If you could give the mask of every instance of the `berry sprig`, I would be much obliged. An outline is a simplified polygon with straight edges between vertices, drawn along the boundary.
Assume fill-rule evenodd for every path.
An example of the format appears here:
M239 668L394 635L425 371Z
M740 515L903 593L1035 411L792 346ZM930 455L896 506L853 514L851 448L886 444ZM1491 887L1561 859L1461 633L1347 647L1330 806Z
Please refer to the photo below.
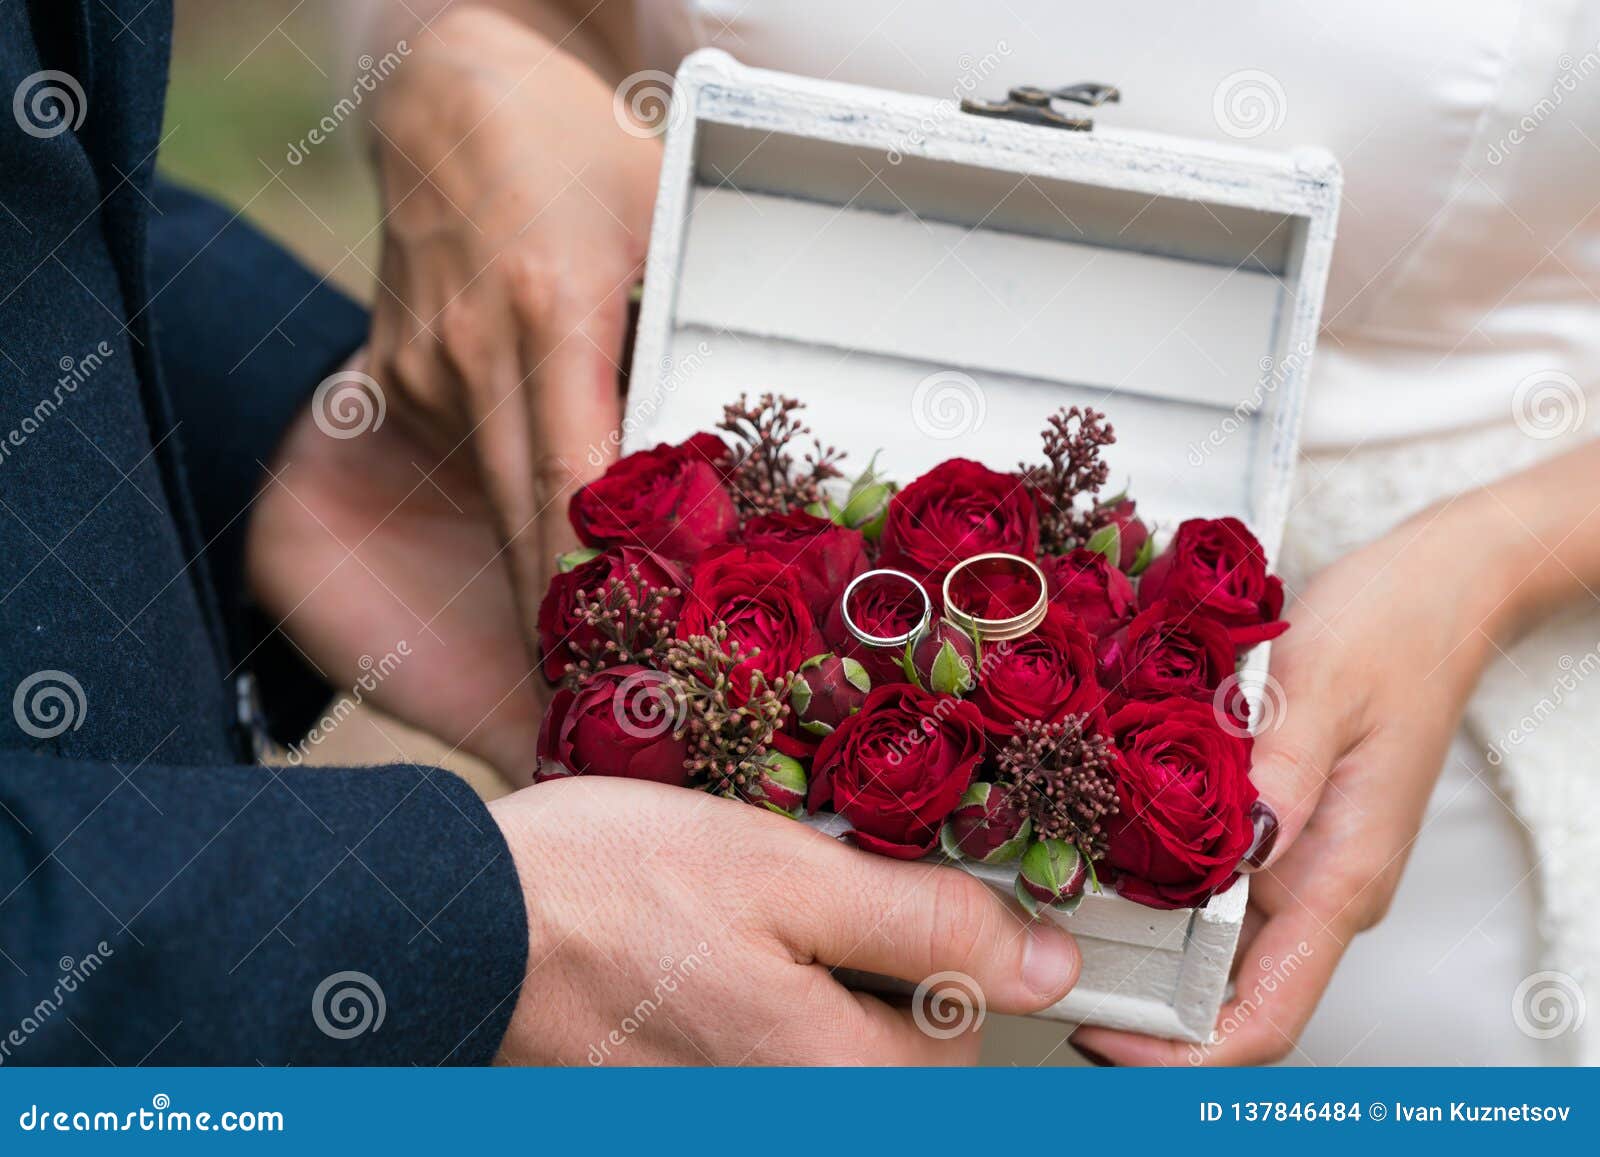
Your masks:
M1110 517L1095 500L1109 475L1109 467L1100 458L1101 448L1116 442L1114 428L1105 421L1105 414L1091 408L1075 406L1061 410L1051 417L1041 434L1047 465L1020 465L1021 478L1035 497L1039 513L1041 553L1064 554L1083 545ZM1087 506L1078 501L1087 496Z
M1058 840L1075 845L1088 861L1102 860L1107 852L1107 834L1104 821L1119 811L1115 782L1115 753L1108 740L1088 728L1086 716L1078 713L1053 724L1032 720L1022 722L997 757L1000 782L1016 785L1037 838Z
M787 718L791 679L784 676L770 682L759 672L734 671L756 652L745 652L737 639L729 639L726 624L714 624L709 633L669 642L662 668L681 694L685 709L684 734L690 751L684 765L705 789L732 798L749 796L761 777L772 739ZM735 693L735 677L740 683Z
M683 595L677 587L660 588L645 581L637 567L630 567L625 578L608 578L597 593L578 589L574 594L574 606L578 620L600 637L598 641L573 646L578 658L565 667L563 683L574 690L599 670L630 663L658 668L667 654L667 646L676 631L676 620L666 617L662 605Z
M726 405L718 428L733 437L732 464L725 475L741 518L783 513L822 501L822 483L843 476L838 464L845 455L812 437L812 447L797 462L790 444L812 432L795 414L805 406L795 399L766 393L751 405L743 394L735 404Z

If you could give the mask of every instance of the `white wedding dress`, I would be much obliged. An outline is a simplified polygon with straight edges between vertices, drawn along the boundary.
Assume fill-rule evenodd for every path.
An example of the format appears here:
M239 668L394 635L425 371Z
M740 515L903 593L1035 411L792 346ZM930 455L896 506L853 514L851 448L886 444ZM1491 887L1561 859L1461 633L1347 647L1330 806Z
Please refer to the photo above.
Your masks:
M1099 111L1106 124L1279 147L1316 143L1333 151L1345 169L1345 199L1307 410L1297 496L1281 565L1290 584L1436 499L1469 488L1594 435L1600 402L1584 394L1600 372L1600 8L1577 0L1202 4L1178 0L1088 6L1050 0L637 0L646 64L670 72L685 52L711 44L755 65L938 96L1001 95L1010 84L1096 80L1120 85L1124 103ZM1600 677L1600 615L1592 603L1520 644L1488 673L1443 773L1388 920L1354 942L1291 1062L1325 1064L1600 1062ZM1070 1056L1059 1025L996 1018L985 1055L1002 1063L1059 1063Z

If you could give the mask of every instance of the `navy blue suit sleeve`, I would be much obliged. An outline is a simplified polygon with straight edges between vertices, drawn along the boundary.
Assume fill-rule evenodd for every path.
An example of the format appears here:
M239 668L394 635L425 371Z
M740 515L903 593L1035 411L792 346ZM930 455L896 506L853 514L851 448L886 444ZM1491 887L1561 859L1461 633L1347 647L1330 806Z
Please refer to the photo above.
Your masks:
M354 770L251 767L115 766L0 752L0 803L10 815L0 837L0 1064L469 1064L491 1060L505 1031L526 961L526 922L514 865L497 827L465 783L447 772L410 766Z
M365 339L369 320L364 310L241 217L211 199L163 180L153 188L156 211L149 216L148 270L160 376L171 405L209 569L236 659L247 656L261 690L268 728L281 743L298 737L328 700L329 690L253 608L244 582L243 563L249 508L290 422L321 380L338 368Z

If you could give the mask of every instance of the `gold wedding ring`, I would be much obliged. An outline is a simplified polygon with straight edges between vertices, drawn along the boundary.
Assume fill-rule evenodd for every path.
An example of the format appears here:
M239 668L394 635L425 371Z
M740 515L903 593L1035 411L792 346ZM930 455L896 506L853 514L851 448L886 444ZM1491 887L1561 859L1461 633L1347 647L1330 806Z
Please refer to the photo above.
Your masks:
M946 576L942 589L945 616L960 628L969 632L980 640L997 642L1017 639L1035 630L1045 617L1049 606L1047 584L1044 574L1036 564L1023 557L1003 552L991 552L973 556L958 563ZM961 609L952 600L952 582L964 571L975 571L972 577L981 583L976 572L987 566L997 564L1023 568L1032 575L1038 586L1039 593L1036 602L1020 614L1000 619L982 618Z

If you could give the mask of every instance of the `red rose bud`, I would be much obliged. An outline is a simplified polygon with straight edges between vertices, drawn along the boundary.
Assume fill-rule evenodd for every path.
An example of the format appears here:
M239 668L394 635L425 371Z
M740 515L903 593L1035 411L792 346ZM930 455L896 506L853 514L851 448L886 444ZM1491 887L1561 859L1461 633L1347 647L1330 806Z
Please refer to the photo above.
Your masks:
M1072 844L1053 838L1033 842L1023 854L1015 889L1016 898L1031 915L1036 915L1043 905L1066 911L1074 910L1081 900L1089 875L1088 862Z
M1023 851L1031 830L1031 822L1017 800L1014 790L1005 785L978 783L971 786L941 830L941 847L950 858L975 860L987 864L998 864L1016 859Z
M790 701L794 716L802 730L818 736L829 734L863 705L872 684L868 672L857 660L825 652L803 662L791 691Z
M632 545L591 552L586 559L579 550L563 556L562 560L577 560L569 567L562 567L552 579L540 606L538 624L543 674L553 683L561 678L568 663L579 661L586 652L607 642L597 629L586 622L577 605L580 591L591 600L602 598L606 584L614 579L625 583L634 600L642 600L649 589L680 591L679 597L664 598L657 609L664 621L675 620L681 611L686 578L672 562Z
M749 802L759 804L774 812L793 818L803 816L807 790L807 778L804 766L794 758L772 750L763 758L761 776L746 789L745 797Z
M1038 516L1032 495L1015 475L996 472L972 460L950 459L931 469L890 500L881 541L881 564L927 579L931 589L937 590L946 572L962 559L984 552L1005 552L1032 559L1037 553L1039 538Z
M739 538L749 550L762 551L791 567L814 618L823 621L849 581L868 567L865 543L861 533L800 510L793 510L786 513L762 515L747 521Z
M721 444L713 435L699 435L678 446L662 444L650 450L630 454L613 464L604 475L573 495L568 518L581 541L592 547L634 544L681 562L692 562L708 548L726 541L738 528L738 514L714 459L715 451L705 439Z
M1282 634L1289 625L1279 620L1284 600L1281 580L1268 573L1266 555L1259 542L1237 518L1187 520L1180 525L1169 548L1152 562L1139 583L1140 607L1147 607L1163 599L1172 603L1176 613L1191 612L1214 620L1228 629L1233 645L1241 651Z
M555 694L542 722L538 742L538 781L573 775L600 775L644 779L676 786L688 786L687 744L680 731L685 710L681 697L666 675L637 665L625 665L603 670L588 678L577 691L562 689Z
M1101 553L1086 549L1077 549L1065 555L1046 557L1039 563L1046 576L1051 602L1062 606L1079 617L1092 634L1102 638L1126 624L1133 615L1136 604L1135 589L1130 579Z
M1136 515L1136 503L1130 499L1119 497L1107 501L1098 508L1101 515L1110 519L1102 529L1113 527L1116 531L1116 551L1108 557L1115 566L1129 574L1138 575L1146 568L1153 557L1153 544L1148 527Z
M976 685L977 646L972 636L942 618L934 628L908 644L905 658L906 676L909 681L940 694L965 695Z

